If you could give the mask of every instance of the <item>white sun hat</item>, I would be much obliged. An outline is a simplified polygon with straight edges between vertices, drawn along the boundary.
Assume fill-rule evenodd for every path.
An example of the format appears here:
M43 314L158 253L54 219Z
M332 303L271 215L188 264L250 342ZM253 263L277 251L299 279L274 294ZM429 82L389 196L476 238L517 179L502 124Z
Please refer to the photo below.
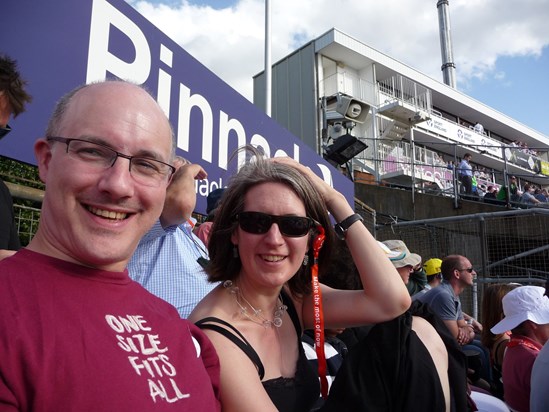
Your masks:
M408 265L414 267L421 263L422 259L420 255L410 252L405 243L401 240L387 240L382 242L391 252L391 256L390 254L389 257L395 268L400 268Z
M379 241L377 242L380 247L385 253L390 260L397 259L402 259L406 254L405 252L401 251L394 251L392 250L382 242Z
M512 330L523 322L529 320L539 325L549 324L549 298L544 295L546 288L535 286L522 286L507 293L502 300L503 310L505 317L491 329L491 333L498 334Z

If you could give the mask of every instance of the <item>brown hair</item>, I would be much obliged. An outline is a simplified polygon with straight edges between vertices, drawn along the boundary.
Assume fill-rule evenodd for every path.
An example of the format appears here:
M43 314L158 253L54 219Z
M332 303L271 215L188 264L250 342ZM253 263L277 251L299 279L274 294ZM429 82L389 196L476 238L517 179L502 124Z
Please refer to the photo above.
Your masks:
M32 102L32 96L25 91L26 81L22 79L18 70L16 61L5 55L0 55L0 91L6 96L12 111L14 118L25 111L25 104Z
M233 256L233 245L230 237L237 228L238 223L234 216L243 210L245 196L251 188L260 184L273 182L283 184L292 189L304 204L307 216L313 219L323 227L326 233L326 238L319 256L319 276L323 274L326 269L335 236L329 219L326 206L320 194L306 176L294 168L285 164L273 162L267 158L257 149L249 145L240 149L245 155L249 155L249 159L232 178L223 196L212 227L208 248L210 260L207 270L211 282L234 280L238 277L241 269L241 260ZM311 281L310 268L313 262L312 249L310 241L308 253L310 262L305 266L301 266L297 273L287 283L294 296L304 295L311 292Z
M448 281L452 278L454 269L460 269L461 260L465 257L461 255L450 255L442 258L441 268L441 272L444 279Z
M482 301L482 321L483 329L481 333L481 342L490 352L494 344L501 338L503 334L494 334L489 330L504 318L502 299L506 294L520 285L511 283L506 283L504 284L493 284L486 287L483 294Z

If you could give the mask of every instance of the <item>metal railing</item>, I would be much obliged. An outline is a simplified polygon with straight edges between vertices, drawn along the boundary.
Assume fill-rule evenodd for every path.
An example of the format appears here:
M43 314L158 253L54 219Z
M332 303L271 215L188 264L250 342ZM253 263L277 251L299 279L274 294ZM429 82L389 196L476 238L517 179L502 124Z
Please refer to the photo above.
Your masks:
M400 100L417 108L430 112L432 108L432 104L431 93L429 89L407 78L400 75L398 75L378 82L377 85L379 92L379 96L378 105L383 103L385 101L390 101L394 99Z
M460 159L454 156L439 154L455 152L454 146L463 146L457 143L437 143L441 152L416 144L415 145L403 140L398 141L387 139L373 139L362 139L368 142L370 147L374 146L376 150L367 150L353 159L352 164L355 170L373 175L375 183L383 185L409 189L413 192L443 194L458 199L464 195L458 178L457 167ZM473 172L477 186L480 190L473 196L467 195L469 199L476 200L482 197L488 186L493 186L498 190L503 186L509 187L508 180L512 174L518 178L519 191L523 190L524 184L531 183L540 188L549 188L549 176L542 173L537 173L526 165L518 164L511 160L503 164L502 169L493 169L476 164L472 164ZM505 198L505 205L515 207L529 207L518 200ZM521 150L510 146L508 150Z
M378 240L399 239L403 240L411 251L420 255L424 261L434 257L439 258L452 254L464 255L470 260L478 275L474 287L464 292L461 297L464 310L477 318L484 288L487 284L502 282L519 282L523 284L545 284L549 276L549 209L528 209L516 210L432 219L418 221L377 223L374 232ZM369 213L363 209L362 214ZM375 215L369 220L375 219Z

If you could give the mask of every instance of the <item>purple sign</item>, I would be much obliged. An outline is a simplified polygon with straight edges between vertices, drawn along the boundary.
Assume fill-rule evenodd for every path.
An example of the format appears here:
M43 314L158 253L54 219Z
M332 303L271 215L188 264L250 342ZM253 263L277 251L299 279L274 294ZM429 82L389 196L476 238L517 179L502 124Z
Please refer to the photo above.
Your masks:
M262 147L268 156L289 156L308 166L345 195L353 205L354 188L353 183L307 146L225 83L190 55L123 0L54 0L34 2L17 0L5 0L1 10L6 18L0 26L1 51L18 60L20 72L29 83L28 91L34 97L26 112L10 122L13 130L8 137L0 141L0 151L2 155L34 164L33 142L43 134L55 102L65 93L77 85L113 77L130 80L144 85L150 90L169 117L177 137L178 153L191 161L202 165L208 171L208 178L197 182L197 211L204 213L206 206L205 198L210 191L226 185L234 170L229 169L229 159L237 148L248 143Z

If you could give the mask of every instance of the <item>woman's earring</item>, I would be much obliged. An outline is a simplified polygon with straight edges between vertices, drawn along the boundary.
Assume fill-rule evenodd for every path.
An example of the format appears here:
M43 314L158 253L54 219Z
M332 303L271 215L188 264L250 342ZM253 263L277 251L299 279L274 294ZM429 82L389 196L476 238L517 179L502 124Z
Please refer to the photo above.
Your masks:
M238 250L237 245L233 245L233 256L234 258L238 258L239 256L239 254Z
M309 257L307 253L304 257L303 262L303 266L307 266L309 262Z

